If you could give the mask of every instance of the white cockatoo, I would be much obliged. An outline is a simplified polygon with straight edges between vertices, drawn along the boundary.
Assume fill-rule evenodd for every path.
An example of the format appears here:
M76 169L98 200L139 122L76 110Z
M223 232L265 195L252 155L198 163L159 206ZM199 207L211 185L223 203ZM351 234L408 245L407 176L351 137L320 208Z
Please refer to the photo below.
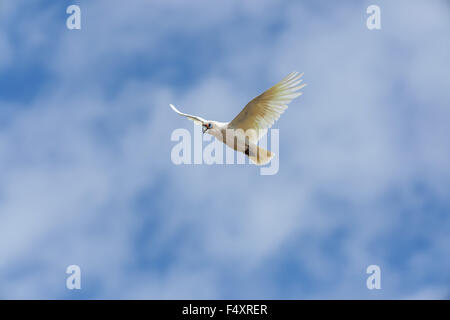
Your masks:
M277 84L249 102L235 118L230 122L222 122L206 120L200 117L187 114L181 112L174 106L170 103L170 107L177 113L188 118L198 125L202 125L202 131L212 135L236 151L245 153L254 164L263 165L269 162L275 154L258 146L259 140L267 131L287 108L287 105L295 98L303 93L298 91L306 85L301 83L303 73L292 72Z

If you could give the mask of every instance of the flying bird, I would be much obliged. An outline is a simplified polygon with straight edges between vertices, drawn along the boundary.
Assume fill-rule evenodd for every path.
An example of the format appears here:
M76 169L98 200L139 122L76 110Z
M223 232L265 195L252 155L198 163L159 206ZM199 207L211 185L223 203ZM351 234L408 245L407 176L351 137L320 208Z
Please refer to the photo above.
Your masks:
M186 117L191 120L196 124L202 126L202 132L210 134L217 138L231 148L248 156L253 163L257 165L263 165L269 162L275 154L258 146L257 143L261 138L287 108L287 105L295 98L303 94L299 90L303 88L306 84L301 84L303 73L292 72L278 83L249 102L235 118L230 122L222 122L207 120L200 117L180 112L176 107L170 104L171 108L180 115Z

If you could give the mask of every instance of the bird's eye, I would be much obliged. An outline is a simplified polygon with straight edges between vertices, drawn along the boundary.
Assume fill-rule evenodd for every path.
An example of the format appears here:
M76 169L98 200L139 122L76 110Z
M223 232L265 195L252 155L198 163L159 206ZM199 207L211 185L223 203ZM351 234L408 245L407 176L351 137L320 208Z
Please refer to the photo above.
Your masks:
M208 125L208 128L212 128L212 124L210 122Z

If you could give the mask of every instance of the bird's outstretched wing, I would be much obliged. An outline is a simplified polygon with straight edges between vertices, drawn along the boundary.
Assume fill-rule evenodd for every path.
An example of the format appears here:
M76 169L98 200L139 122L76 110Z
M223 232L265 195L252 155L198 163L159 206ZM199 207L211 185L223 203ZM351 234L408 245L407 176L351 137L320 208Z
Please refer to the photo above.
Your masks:
M197 125L201 125L206 122L206 120L200 117L187 114L180 112L176 107L171 104L170 103L170 107L177 113L182 116L184 116L191 120Z
M249 102L239 114L230 122L229 127L235 129L241 129L245 131L253 128L254 132L249 134L249 140L255 143L261 138L287 108L287 104L291 102L295 98L303 93L298 91L306 85L301 83L303 73L292 72L282 80L271 88L266 91Z

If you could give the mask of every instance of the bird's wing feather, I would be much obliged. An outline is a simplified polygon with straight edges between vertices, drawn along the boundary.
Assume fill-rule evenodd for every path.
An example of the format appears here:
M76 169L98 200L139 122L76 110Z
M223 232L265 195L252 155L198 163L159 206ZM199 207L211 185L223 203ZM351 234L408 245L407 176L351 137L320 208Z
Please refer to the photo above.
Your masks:
M282 80L271 88L266 91L249 102L239 114L230 122L229 127L235 129L241 129L245 131L251 129L255 130L254 134L250 133L249 140L256 143L267 131L287 108L287 104L291 102L295 98L303 93L298 91L306 85L301 83L303 73L292 72Z
M182 116L184 116L191 120L197 125L201 125L206 122L206 120L200 117L187 114L180 112L176 107L171 104L170 103L170 107L177 113Z

